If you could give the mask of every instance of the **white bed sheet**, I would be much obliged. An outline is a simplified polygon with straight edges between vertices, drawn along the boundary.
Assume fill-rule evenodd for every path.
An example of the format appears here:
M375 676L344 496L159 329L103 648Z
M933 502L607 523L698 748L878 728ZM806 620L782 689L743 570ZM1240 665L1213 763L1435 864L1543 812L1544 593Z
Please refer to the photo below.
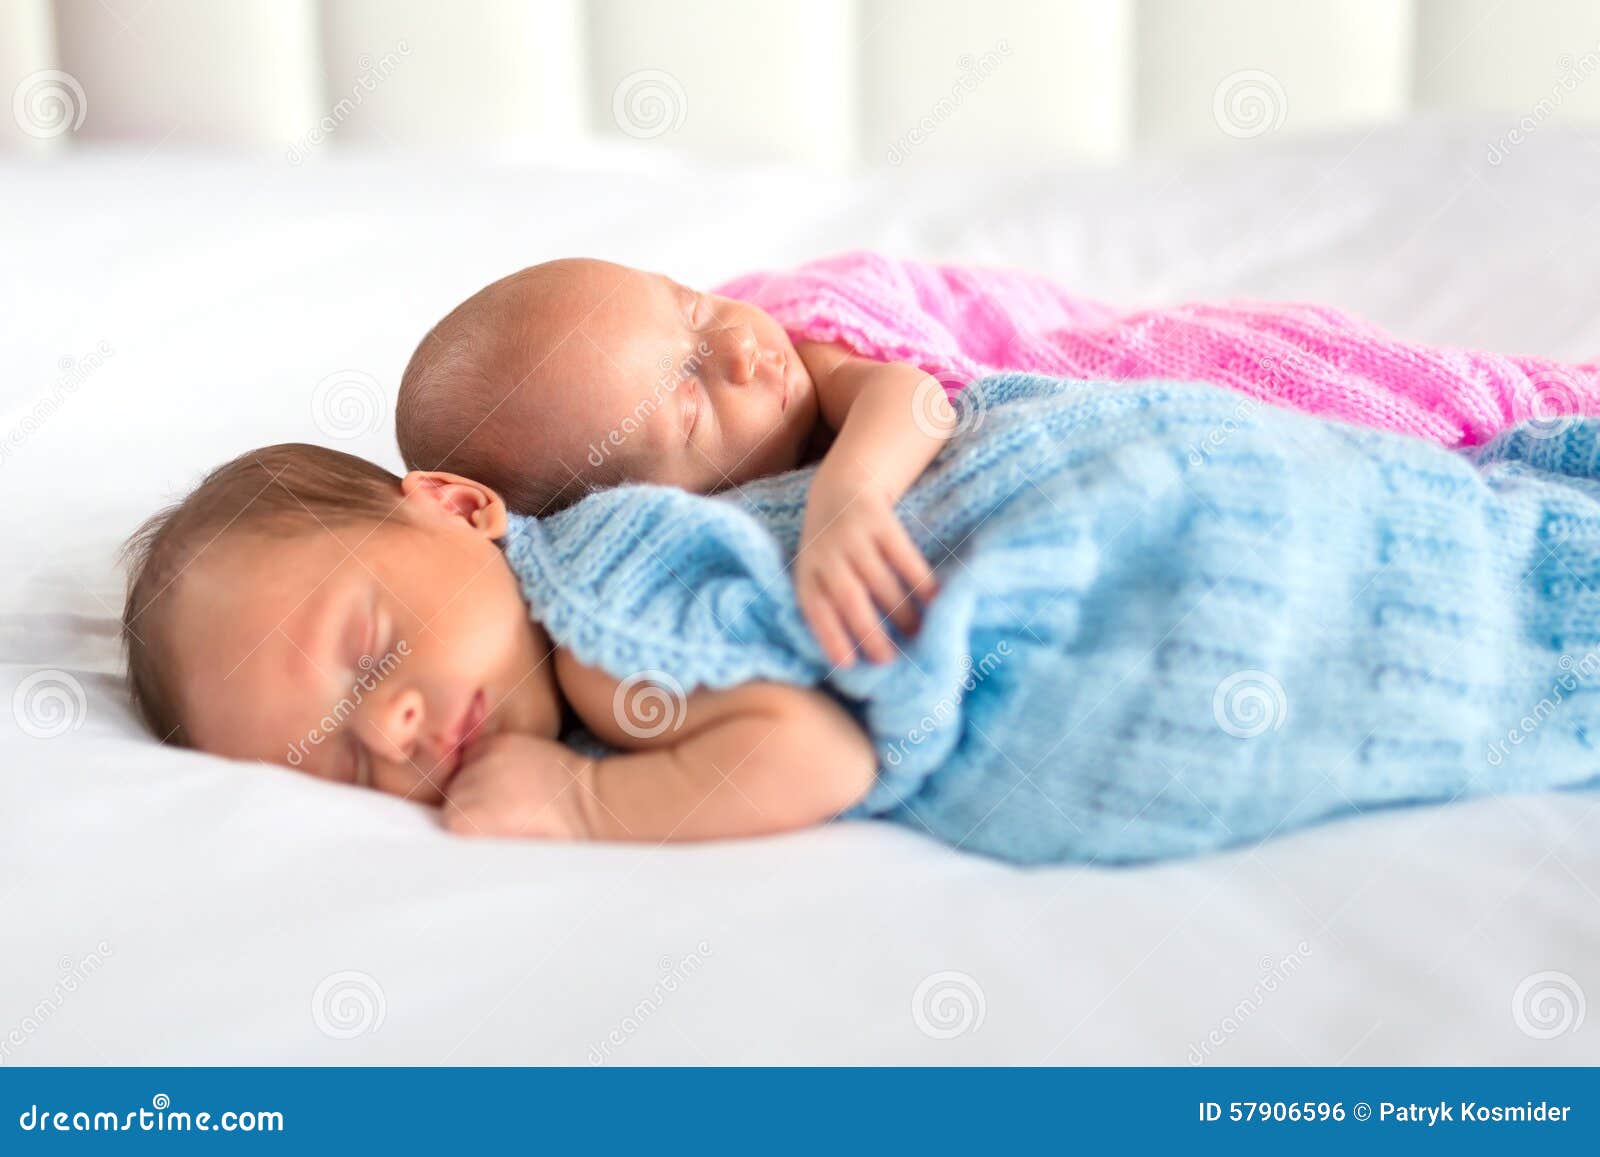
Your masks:
M1592 141L1545 129L1498 168L1483 160L1494 127L1428 125L1201 162L1165 162L1117 172L846 179L659 167L594 153L545 169L348 157L313 165L116 152L0 167L0 497L0 928L0 1063L1192 1062L1207 1034L1206 1063L1600 1062L1600 1024L1542 1038L1532 991L1553 983L1600 1000L1600 820L1595 793L1501 799L1345 821L1226 855L1138 870L1010 870L881 825L848 825L758 842L663 848L474 843L443 836L429 812L401 802L156 746L138 733L115 681L116 543L149 511L228 455L266 441L328 438L312 419L315 384L337 370L369 373L391 395L414 340L465 292L523 262L581 252L669 270L692 283L853 246L1030 267L1125 304L1230 295L1304 298L1347 306L1411 337L1576 358L1600 353L1600 168ZM66 670L86 688L81 725L53 739L27 736L3 708L39 669ZM386 410L371 434L335 444L396 464ZM363 993L330 1014L315 1006L348 973ZM65 358L82 365L104 343L103 364L62 392ZM1293 972L1264 991L1263 968L1288 956Z

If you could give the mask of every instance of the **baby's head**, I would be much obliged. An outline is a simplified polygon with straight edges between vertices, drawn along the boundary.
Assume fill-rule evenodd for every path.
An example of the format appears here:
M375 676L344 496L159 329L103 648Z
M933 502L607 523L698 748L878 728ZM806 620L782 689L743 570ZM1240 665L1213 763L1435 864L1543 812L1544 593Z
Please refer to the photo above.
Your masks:
M530 619L514 575L495 541L506 531L506 509L494 491L468 479L442 473L395 475L357 457L309 445L285 444L246 453L212 472L186 499L151 519L129 542L131 573L123 624L131 688L138 709L158 739L230 757L282 763L329 780L366 784L423 802L438 803L469 739L506 730L555 737L561 718L546 636Z
M589 259L565 259L527 268L478 291L439 322L420 343L403 376L397 408L397 433L403 458L413 469L446 470L481 479L504 494L513 509L527 514L549 514L595 488L627 481L656 482L705 493L800 466L818 420L817 400L809 374L781 326L756 306L689 289L664 276Z

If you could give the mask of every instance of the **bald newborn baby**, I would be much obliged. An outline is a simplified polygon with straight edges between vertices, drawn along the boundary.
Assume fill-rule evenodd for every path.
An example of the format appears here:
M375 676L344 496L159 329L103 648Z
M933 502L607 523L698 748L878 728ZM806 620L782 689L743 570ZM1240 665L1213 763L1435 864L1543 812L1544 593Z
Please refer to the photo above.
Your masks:
M896 654L886 623L911 636L936 588L932 571L896 516L895 506L953 432L958 420L943 383L915 366L872 361L836 345L793 341L773 318L754 305L688 288L667 277L591 259L564 259L530 267L487 286L454 309L425 336L404 372L397 411L397 433L404 462L413 470L446 471L482 481L500 492L515 512L537 516L556 512L594 490L627 482L654 482L707 494L820 461L806 503L802 544L792 569L801 608L830 662L849 667L858 651L878 663Z

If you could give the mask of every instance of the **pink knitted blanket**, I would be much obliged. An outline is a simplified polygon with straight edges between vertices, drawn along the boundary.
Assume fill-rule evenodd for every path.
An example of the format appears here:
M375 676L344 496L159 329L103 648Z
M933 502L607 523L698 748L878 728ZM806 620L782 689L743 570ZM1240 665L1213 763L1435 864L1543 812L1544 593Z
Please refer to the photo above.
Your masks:
M1569 365L1538 358L1440 348L1404 341L1334 309L1308 305L1253 303L1182 306L1128 313L1074 295L1042 278L1020 272L924 264L858 251L810 263L790 272L748 274L720 287L719 293L756 304L772 315L796 339L837 342L873 359L914 363L956 389L973 378L1000 371L1023 371L1100 381L1157 378L1210 382L1305 412L1417 436L1451 447L1481 444L1517 421L1600 413L1600 362Z

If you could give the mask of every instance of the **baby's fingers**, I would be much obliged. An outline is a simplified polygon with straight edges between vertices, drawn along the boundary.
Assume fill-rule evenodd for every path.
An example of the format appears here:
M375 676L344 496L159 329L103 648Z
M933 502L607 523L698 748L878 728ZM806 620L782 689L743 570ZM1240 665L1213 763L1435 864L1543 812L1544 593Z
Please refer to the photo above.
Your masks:
M862 551L854 561L856 572L867 587L874 601L904 635L909 636L916 632L920 623L920 613L916 603L907 592L876 543L872 543L870 549Z
M883 628L883 621L864 584L853 570L841 569L829 574L824 581L828 599L843 620L850 634L871 661L878 663L889 662L894 656L894 646Z
M910 588L912 594L924 603L930 602L938 593L938 583L931 568L916 545L902 526L897 521L883 529L876 540L885 558Z
M797 592L802 613L829 662L838 667L849 667L852 663L853 644L837 613L815 581L802 584Z

